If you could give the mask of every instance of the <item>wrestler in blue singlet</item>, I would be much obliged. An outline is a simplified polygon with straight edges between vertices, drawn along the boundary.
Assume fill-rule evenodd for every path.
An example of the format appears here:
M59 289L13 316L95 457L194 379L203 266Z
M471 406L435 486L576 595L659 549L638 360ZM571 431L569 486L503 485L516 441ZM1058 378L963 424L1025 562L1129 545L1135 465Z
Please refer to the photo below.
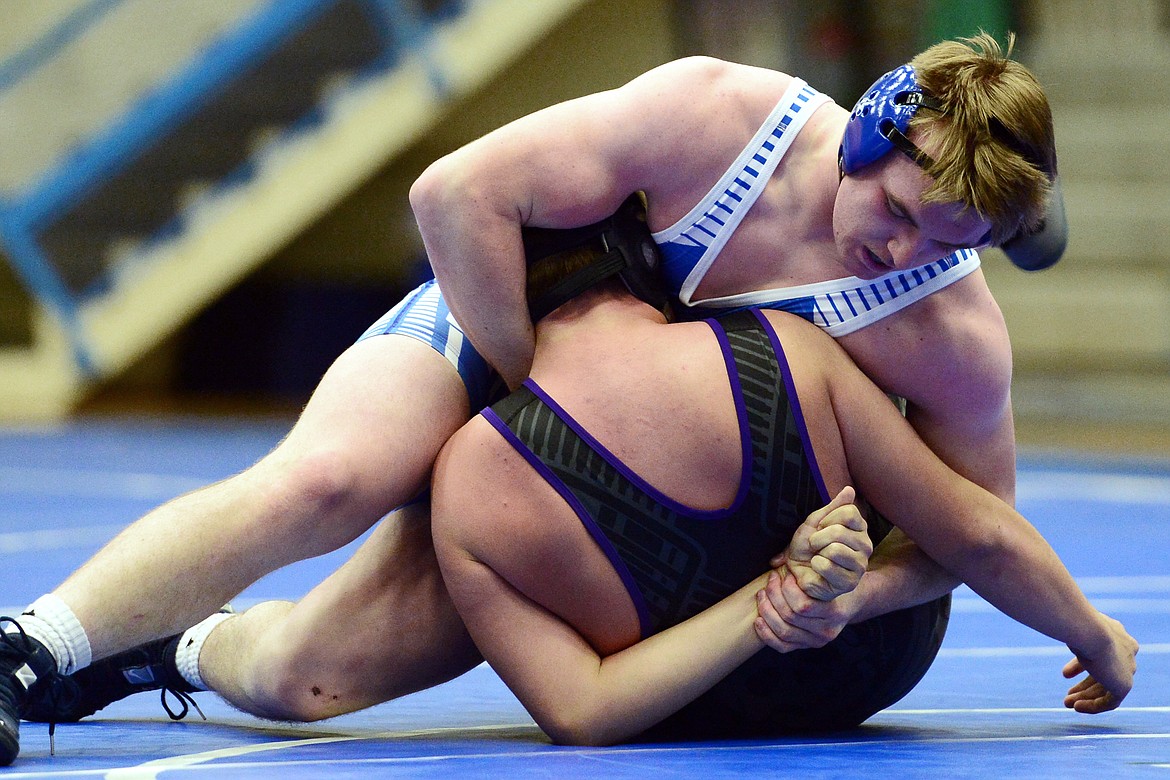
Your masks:
M675 312L680 318L695 319L753 307L776 309L793 313L825 329L833 337L843 336L883 318L960 279L980 266L977 252L963 249L945 258L909 271L895 271L872 280L850 277L795 287L759 291L697 301L692 296L738 225L764 189L779 162L813 112L831 100L796 77L774 110L726 173L691 211L670 227L652 234L663 256L663 270L668 285L682 305Z
M774 289L694 302L691 297L715 259L768 181L781 159L810 116L830 99L796 78L767 119L718 183L678 223L653 235L662 252L664 274L671 295L682 304L674 313L690 320L753 307L772 308L792 312L825 329L832 337L840 337L892 314L963 277L980 266L978 254L966 249L920 268L892 273L870 280L851 277L785 289ZM490 404L492 389L501 389L485 360L474 350L451 315L433 279L423 284L366 331L359 340L382 334L401 334L423 341L445 356L457 369L467 388L472 412Z

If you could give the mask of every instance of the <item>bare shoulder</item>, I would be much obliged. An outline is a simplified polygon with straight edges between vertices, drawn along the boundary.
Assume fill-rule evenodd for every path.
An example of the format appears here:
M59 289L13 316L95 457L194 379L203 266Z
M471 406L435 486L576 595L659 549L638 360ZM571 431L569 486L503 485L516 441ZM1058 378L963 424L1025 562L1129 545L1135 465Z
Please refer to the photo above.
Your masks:
M729 62L703 55L676 60L652 69L611 93L612 99L604 108L613 110L607 117L627 131L623 139L627 145L620 150L621 161L636 188L644 190L656 207L661 228L686 213L700 194L714 184L750 139L793 81L792 76L773 70Z
M469 464L489 453L501 449L500 445L505 444L492 425L481 415L475 415L451 437L441 451L437 470L445 471Z
M802 353L814 349L817 354L817 361L826 364L830 369L838 361L847 361L848 357L840 345L822 329L800 316L786 311L771 309L763 309L762 313L775 331L785 353L798 350ZM793 358L801 355L789 355L789 363L793 362Z
M981 271L977 271L886 318L838 340L862 370L885 391L905 397L915 405L936 410L946 405L954 414L957 406L977 416L1001 408L1009 396L1012 366L1010 342L1002 313L987 287Z
M794 77L778 71L731 62L707 56L691 56L669 62L654 68L629 82L620 90L640 99L653 98L655 102L663 101L685 105L689 111L716 111L730 103L753 105L757 103L773 104L792 82Z
M949 386L952 400L964 399L976 407L985 405L997 406L1005 401L1010 389L1012 362L1010 340L1003 314L987 286L982 272L978 270L908 309L914 328L919 331L922 356L929 368L934 381L926 385L940 395L946 394Z
M1005 320L979 269L962 279L890 316L839 339L863 373L883 390L908 400L907 418L922 441L951 468L1007 501L1014 494L1014 436L1011 407L1012 354Z
M779 71L729 61L706 55L693 55L670 61L649 70L631 82L660 80L671 83L677 88L681 82L699 87L710 87L725 84L742 83L745 79L750 83L743 85L750 88L752 83L762 80L766 81L775 80L790 82L792 77Z
M446 543L463 550L502 573L527 571L527 562L515 553L555 537L558 526L552 520L560 504L559 494L539 477L529 460L482 415L477 415L452 436L437 458L432 477L432 521L437 545Z

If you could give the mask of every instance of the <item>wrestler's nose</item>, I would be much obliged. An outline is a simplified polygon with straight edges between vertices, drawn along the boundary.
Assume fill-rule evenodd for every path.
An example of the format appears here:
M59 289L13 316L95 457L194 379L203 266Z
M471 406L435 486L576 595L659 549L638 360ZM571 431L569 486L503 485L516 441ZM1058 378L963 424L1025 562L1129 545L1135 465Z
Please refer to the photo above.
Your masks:
M903 233L893 237L888 246L889 254L894 267L899 270L903 270L921 266L939 259L947 254L946 250L935 242L930 240L917 231L910 233Z

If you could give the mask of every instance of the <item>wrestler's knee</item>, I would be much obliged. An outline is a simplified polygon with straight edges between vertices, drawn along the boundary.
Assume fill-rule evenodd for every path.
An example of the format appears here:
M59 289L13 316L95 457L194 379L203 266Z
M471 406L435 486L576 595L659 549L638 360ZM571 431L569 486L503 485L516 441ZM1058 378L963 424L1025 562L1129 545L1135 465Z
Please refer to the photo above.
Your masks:
M306 723L322 720L351 712L354 708L340 706L338 694L327 694L317 686L306 690L300 678L288 675L278 676L267 681L268 685L259 690L253 700L256 704L256 711L252 714L271 720Z
M303 644L285 642L281 635L262 640L254 649L254 660L249 677L247 696L253 714L273 720L304 722L311 722L349 712L357 708L348 704L344 696L346 680L340 678L339 664L335 667L306 652ZM317 641L324 641L322 637L317 637Z
M322 449L290 455L282 453L255 467L254 481L259 485L258 493L266 504L260 515L269 521L268 534L280 534L282 528L286 537L282 543L298 545L302 555L317 554L330 551L351 541L365 531L387 511L376 488L368 483L372 480L353 461L353 456L336 449Z

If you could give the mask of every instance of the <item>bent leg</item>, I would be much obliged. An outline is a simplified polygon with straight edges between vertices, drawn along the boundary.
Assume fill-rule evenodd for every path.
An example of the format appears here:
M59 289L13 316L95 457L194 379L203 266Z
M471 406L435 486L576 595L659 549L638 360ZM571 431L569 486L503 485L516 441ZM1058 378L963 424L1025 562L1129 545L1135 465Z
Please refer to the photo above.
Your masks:
M348 562L299 602L266 602L222 623L209 634L198 661L203 682L234 705L260 717L283 720L312 721L354 711L444 682L470 669L482 660L454 609L443 582L431 542L429 507L422 502L399 510L381 524Z
M273 451L243 473L167 502L126 529L54 591L71 608L87 632L94 660L185 628L212 613L259 577L289 563L333 550L358 537L388 512L414 497L426 485L434 458L442 444L469 416L465 387L450 362L425 344L403 336L387 335L361 341L342 354L325 375L292 431Z

